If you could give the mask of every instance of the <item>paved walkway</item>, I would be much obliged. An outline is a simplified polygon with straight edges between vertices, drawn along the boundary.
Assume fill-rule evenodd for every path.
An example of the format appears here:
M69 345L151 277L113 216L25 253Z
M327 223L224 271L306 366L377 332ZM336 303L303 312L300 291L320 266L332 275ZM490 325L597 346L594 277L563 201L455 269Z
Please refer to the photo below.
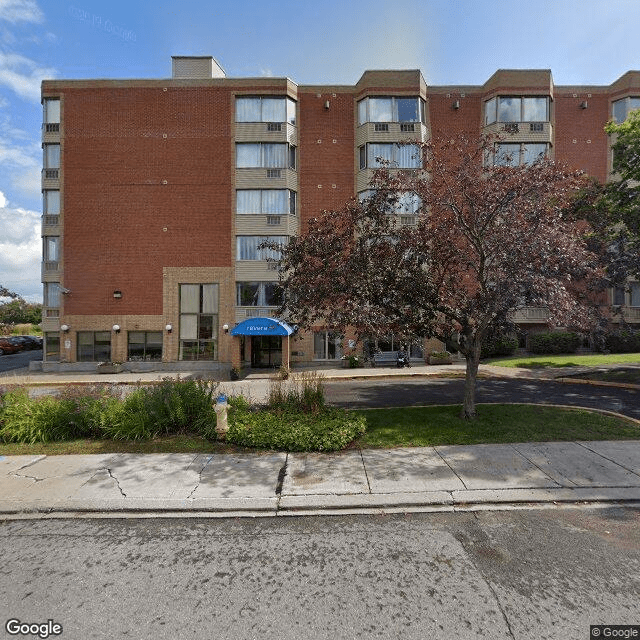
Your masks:
M263 516L341 513L404 512L499 508L547 503L612 502L640 502L640 441L612 441L428 447L387 450L350 450L334 454L114 454L66 456L8 456L0 458L0 517L66 517L72 515L142 515Z
M0 456L0 516L14 518L114 515L152 515L259 516L477 509L556 503L605 502L640 503L640 440L634 441L543 443L405 448L390 450L350 450L334 454L115 454L64 456ZM177 373L49 374L20 371L0 377L0 383L60 386L69 383L124 383L149 382L171 376L185 378L201 375L194 371ZM459 374L464 372L464 363L445 366L414 367L400 370L394 368L322 370L326 379ZM256 373L241 381L221 383L226 393L243 393L258 401L268 394L270 375ZM481 373L506 377L551 378L554 372L482 367Z

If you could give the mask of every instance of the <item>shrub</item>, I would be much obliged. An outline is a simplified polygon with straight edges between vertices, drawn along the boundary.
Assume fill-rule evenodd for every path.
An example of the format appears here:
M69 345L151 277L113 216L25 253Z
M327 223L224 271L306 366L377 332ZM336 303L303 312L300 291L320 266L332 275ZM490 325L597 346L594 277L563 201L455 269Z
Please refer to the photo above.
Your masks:
M244 409L235 408L230 414L229 429L226 435L226 441L242 446L289 451L333 451L343 449L358 436L363 435L366 429L364 418L343 409L327 408L318 413L308 414L290 411L276 413L272 411L248 411Z
M581 343L581 339L578 334L571 332L554 331L556 332L547 332L530 334L528 349L531 353L543 354L575 353Z
M325 403L323 377L315 372L304 372L298 381L286 384L281 381L273 381L270 387L267 408L273 411L316 412L323 410Z
M617 331L609 334L604 337L604 348L612 353L633 353L640 352L640 331Z
M31 443L71 440L93 435L96 427L95 417L100 413L98 406L100 401L94 398L89 398L79 401L69 398L60 399L49 396L31 400L25 390L11 391L3 396L0 405L0 439L4 442Z
M488 336L482 344L481 353L481 358L486 358L500 356L506 356L513 355L518 347L519 343L517 338L504 335Z

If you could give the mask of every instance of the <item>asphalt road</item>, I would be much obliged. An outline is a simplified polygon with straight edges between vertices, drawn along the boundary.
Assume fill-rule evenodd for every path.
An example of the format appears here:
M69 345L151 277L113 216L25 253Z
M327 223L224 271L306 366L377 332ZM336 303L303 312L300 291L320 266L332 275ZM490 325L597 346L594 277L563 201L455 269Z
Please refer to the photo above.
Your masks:
M23 351L13 354L7 354L0 356L0 373L19 370L29 366L29 362L32 360L42 360L42 349Z
M479 379L477 387L477 403L506 403L514 402L567 405L609 410L640 419L640 391L608 387L547 381L513 379ZM333 405L353 408L371 407L414 406L448 404L462 404L464 380L460 378L446 378L410 379L387 378L371 380L347 380L325 383L326 400Z
M521 640L589 639L590 624L640 624L640 509L612 507L605 509L572 508L530 511L260 519L212 519L52 520L0 522L0 544L4 552L0 574L0 599L4 616L0 638L8 638L6 620L40 623L50 620L62 626L62 640L113 638L279 640L381 638L449 640L479 638Z

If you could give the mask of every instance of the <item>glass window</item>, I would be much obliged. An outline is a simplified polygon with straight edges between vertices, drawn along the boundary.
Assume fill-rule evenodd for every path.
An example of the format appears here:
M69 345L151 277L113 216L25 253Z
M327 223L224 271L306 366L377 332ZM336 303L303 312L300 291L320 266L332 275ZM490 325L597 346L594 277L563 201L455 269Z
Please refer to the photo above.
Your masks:
M523 155L522 160L523 164L532 164L541 159L544 158L547 152L547 143L527 143L523 145Z
M50 282L44 284L44 306L51 308L60 308L60 287L59 283Z
M236 168L288 168L295 169L295 148L285 143L236 143Z
M43 213L46 215L59 215L60 211L60 192L57 190L45 190L43 193Z
M45 98L43 105L44 110L44 114L43 119L46 124L60 123L60 100L56 98Z
M422 165L421 161L420 146L413 144L401 145L394 143L368 143L361 148L360 155L361 168L376 168L388 166L392 168L420 168Z
M296 102L287 97L240 97L236 98L236 122L273 122L282 123L286 122L295 125L296 119Z
M328 331L323 331L319 332L314 332L314 360L336 360L341 358L343 354L342 347L342 338L340 334Z
M60 358L60 336L58 332L46 332L44 335L44 361L58 361Z
M44 154L44 167L51 169L56 169L60 168L60 144L46 144L43 146Z
M496 144L495 164L499 166L518 166L520 163L520 144L504 143Z
M636 282L632 282L630 286L630 307L640 307L640 283Z
M522 99L522 120L525 122L544 122L548 121L548 115L547 110L548 100L544 97L526 97Z
M180 339L179 360L216 360L218 356L218 305L219 291L218 284L180 284ZM157 353L157 342L152 342L150 348ZM156 340L158 336L151 335L152 340ZM162 336L160 332L160 345L162 341Z
M624 287L615 287L613 290L613 305L625 305L626 292Z
M98 331L94 332L88 331L86 332L77 332L77 360L81 362L85 361L106 362L111 361L111 332L107 331Z
M57 262L59 259L59 237L55 236L44 236L43 239L43 259L46 261L52 261Z
M492 98L485 102L485 126L496 122L497 118L497 98Z
M628 116L630 111L640 109L640 97L628 97L615 101L612 106L613 112L613 118L617 124L624 122Z
M282 290L278 283L274 282L237 282L237 301L236 299L237 306L268 306L275 307L280 305L282 301Z
M276 260L280 260L280 252L270 248L260 246L267 243L272 243L284 246L288 241L288 236L237 236L237 251L236 260L266 260L271 259Z
M394 122L425 122L425 116L424 101L418 97L394 97L387 96L383 97L368 97L358 102L358 125L368 122L381 122L385 123Z
M295 214L295 209L296 203L295 192L285 189L254 189L250 190L236 190L236 214L257 214L280 215Z
M151 331L147 332L141 331L128 332L128 360L133 361L160 361L162 358L162 346L163 340L162 331Z
M521 119L521 99L513 97L500 97L498 100L498 120L501 122L519 122Z

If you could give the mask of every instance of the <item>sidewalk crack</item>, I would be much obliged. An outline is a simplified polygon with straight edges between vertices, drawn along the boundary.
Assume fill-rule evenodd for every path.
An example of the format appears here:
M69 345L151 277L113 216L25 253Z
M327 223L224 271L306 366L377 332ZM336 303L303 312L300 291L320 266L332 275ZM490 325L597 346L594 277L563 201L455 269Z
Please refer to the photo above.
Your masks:
M616 465L637 476L640 476L640 473L638 473L633 469L626 466L620 462L608 457L600 452L593 449L588 446L588 443L578 442L575 443L584 448L588 451Z
M198 481L193 489L187 497L187 499L191 499L193 495L198 488L202 482L202 475L204 471L209 464L213 457L212 454L204 463L201 467L198 476Z
M111 469L107 467L107 471L108 473L110 478L112 478L115 482L122 496L126 498L126 494L123 491L120 485L118 480L113 474Z
M359 451L362 462L364 472L367 483L368 489L369 494L372 494L371 486L370 483L362 451L362 449L359 450Z
M460 475L456 473L456 472L443 455L439 452L435 446L431 448L435 451L435 452L443 461L455 476L459 479L463 486L465 490L469 490L469 489ZM453 498L453 493L451 493L451 494Z

